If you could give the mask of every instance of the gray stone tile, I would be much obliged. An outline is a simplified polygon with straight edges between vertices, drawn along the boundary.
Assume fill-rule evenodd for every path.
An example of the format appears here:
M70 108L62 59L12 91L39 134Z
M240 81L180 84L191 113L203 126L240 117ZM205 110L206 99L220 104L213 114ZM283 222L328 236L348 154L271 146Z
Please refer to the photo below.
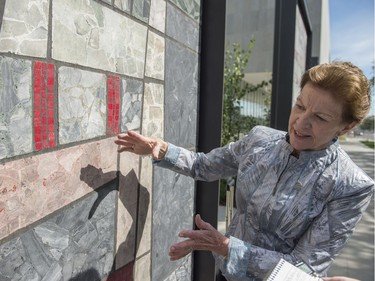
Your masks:
M32 83L31 76L31 61L14 59L5 57L0 57L0 143L0 159L11 157L17 155L21 155L32 151L32 92L31 87Z
M165 139L175 144L186 147L195 147L196 142L198 95L198 62L199 58L197 54L183 47L171 40L166 39L166 63L165 86Z
M201 20L200 19L200 0L169 0L172 2L185 12L191 17L197 21Z
M168 3L167 5L166 34L170 36L181 43L198 52L199 48L199 27L198 23L193 20L189 17L183 13L174 6Z
M151 0L133 0L133 7L132 12L135 17L147 23L149 19L150 13L150 8Z
M192 277L192 260L191 255L188 255L188 256L182 259L179 265L175 271L171 273L168 277L163 280L165 281L188 281L193 280Z
M164 280L169 276L172 271L184 278L174 280L191 280L184 277L190 278L190 266L185 266L190 263L189 258L170 263L168 252L171 245L179 241L178 234L181 230L192 229L193 225L195 184L194 180L188 177L180 175L165 169L154 167L154 174L153 205L153 220L152 243L152 280Z

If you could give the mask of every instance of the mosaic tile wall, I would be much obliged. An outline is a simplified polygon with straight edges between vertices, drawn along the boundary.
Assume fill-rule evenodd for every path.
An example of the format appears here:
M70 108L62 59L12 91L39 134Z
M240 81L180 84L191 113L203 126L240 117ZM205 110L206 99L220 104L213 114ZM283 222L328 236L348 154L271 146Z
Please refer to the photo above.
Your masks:
M157 281L191 280L192 270L191 255L177 262L170 262L168 256L169 246L178 240L177 234L180 229L192 228L193 223L195 186L193 180L153 166L149 157L140 157L127 153L119 154L113 142L117 134L131 129L148 136L154 136L193 150L196 146L199 69L200 0L4 0L4 15L0 20L0 280L106 280L110 281L127 280Z

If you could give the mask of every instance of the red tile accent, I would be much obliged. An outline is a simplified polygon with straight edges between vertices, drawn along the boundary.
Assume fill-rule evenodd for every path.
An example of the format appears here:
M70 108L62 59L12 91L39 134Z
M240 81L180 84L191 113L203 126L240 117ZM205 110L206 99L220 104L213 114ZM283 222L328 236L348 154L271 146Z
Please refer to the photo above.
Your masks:
M107 81L107 93L108 97L107 106L107 133L108 135L117 134L119 133L119 120L120 98L120 77L111 75L109 75Z
M54 64L48 64L44 62L36 61L34 64L34 120L34 135L35 149L40 150L53 147L55 146L55 131L54 108L54 104L55 98L54 94L55 72Z

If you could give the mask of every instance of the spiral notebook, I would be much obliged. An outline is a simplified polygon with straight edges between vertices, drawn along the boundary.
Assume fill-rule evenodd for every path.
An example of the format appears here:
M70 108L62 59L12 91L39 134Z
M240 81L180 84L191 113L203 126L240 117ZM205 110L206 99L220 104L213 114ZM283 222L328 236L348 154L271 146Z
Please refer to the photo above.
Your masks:
M265 281L323 281L321 278L310 275L304 271L285 260L281 259L275 267L270 273L264 280Z

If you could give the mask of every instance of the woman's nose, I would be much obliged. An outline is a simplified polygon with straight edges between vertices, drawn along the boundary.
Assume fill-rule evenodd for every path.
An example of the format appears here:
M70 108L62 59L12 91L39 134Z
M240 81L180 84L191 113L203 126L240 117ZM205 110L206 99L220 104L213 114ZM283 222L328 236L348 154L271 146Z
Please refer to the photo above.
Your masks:
M310 116L306 113L302 114L297 118L297 123L300 128L310 128L311 124Z

